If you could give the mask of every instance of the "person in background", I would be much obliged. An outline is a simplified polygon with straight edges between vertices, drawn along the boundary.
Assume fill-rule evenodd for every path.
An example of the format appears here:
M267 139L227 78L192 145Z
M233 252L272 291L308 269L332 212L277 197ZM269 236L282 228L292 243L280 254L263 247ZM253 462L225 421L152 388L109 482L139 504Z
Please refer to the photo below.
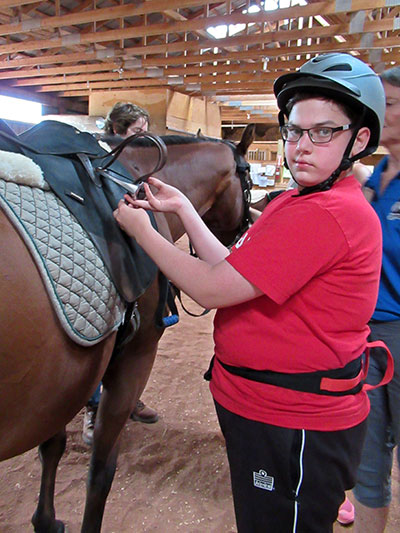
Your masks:
M349 54L323 54L305 63L299 71L282 76L273 84L280 111L281 134L285 143L285 157L299 189L284 192L266 207L262 214L229 252L208 229L187 198L176 189L152 177L145 186L146 200L132 199L126 195L119 203L114 215L121 227L138 242L173 283L204 307L217 309L214 322L215 355L207 375L227 449L238 533L331 533L346 490L354 486L369 409L368 397L362 384L362 355L367 346L368 322L374 310L378 292L382 245L379 219L364 197L350 169L354 161L376 150L384 118L385 98L381 80L366 64ZM148 209L179 215L198 256L191 256L173 245L153 229L147 213Z
M338 522L349 524L354 521L353 533L382 533L385 529L388 517L391 498L391 475L393 464L393 453L397 446L397 458L400 465L400 67L395 67L383 72L381 76L386 96L386 111L381 143L389 152L379 163L364 187L365 195L380 218L383 235L383 257L378 300L375 311L369 324L371 331L371 339L382 338L393 354L395 366L394 377L388 385L370 392L371 411L368 420L368 429L357 477L357 483L353 491L355 499L355 509L348 499L339 510ZM374 383L383 373L381 352L371 351L369 379Z
M118 135L125 138L136 133L144 132L148 131L150 123L150 116L147 111L139 106L129 102L117 102L109 112L106 118L104 129L105 134L114 135Z
M104 130L107 135L118 135L125 138L136 133L145 132L149 130L150 118L149 113L144 109L130 102L117 102L109 112L105 121ZM93 442L94 427L99 403L101 396L101 384L99 384L95 392L87 403L84 414L83 424L82 439L87 445L91 446ZM130 416L132 420L144 423L154 423L158 421L158 413L152 408L146 405L139 399L135 407Z

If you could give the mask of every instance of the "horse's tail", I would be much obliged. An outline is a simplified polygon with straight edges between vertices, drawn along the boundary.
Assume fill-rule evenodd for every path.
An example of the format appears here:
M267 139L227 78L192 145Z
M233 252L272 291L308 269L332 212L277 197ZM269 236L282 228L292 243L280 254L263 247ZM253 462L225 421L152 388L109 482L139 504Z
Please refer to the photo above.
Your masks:
M245 156L249 147L255 139L255 136L256 124L252 123L247 125L242 135L242 137L236 148L239 155Z

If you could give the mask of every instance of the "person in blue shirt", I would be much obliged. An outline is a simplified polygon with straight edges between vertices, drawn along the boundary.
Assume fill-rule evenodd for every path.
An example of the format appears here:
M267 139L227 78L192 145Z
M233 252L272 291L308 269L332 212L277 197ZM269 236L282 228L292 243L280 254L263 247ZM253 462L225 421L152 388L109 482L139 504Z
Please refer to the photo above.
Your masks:
M384 71L381 75L386 97L386 109L384 126L380 142L390 152L380 162L364 186L365 194L380 219L383 236L383 251L381 277L378 300L375 311L369 324L371 331L371 340L382 339L389 348L393 356L395 365L394 376L389 385L370 391L371 410L368 419L368 429L354 491L354 509L349 501L345 502L342 514L347 512L349 524L354 518L353 533L383 533L387 522L391 498L391 475L393 463L393 453L396 447L400 465L400 220L400 66ZM385 361L378 350L371 350L368 382L377 382L384 371ZM342 515L339 511L339 522Z

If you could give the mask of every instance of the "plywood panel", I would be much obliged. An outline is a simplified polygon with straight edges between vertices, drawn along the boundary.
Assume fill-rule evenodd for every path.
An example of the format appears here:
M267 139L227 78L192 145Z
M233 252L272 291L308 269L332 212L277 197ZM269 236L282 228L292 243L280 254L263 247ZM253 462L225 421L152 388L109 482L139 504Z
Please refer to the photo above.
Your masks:
M194 134L199 130L205 135L215 137L221 137L221 125L220 110L217 104L209 102L207 98L192 97L181 93L171 93L171 97L168 103L166 125L168 130L173 130L182 131Z
M221 109L216 103L212 102L208 102L208 104L206 107L206 128L209 136L221 138Z
M204 135L221 138L221 118L218 104L209 102L208 98L200 97L193 97L166 89L161 89L152 91L137 90L133 91L109 91L93 93L89 98L89 116L105 116L117 101L129 101L145 108L151 114L151 129L154 133L161 134L178 132L196 134L199 128Z
M167 103L170 98L169 89L158 89L150 91L135 90L125 91L112 91L96 92L89 96L89 116L101 116L106 117L108 112L116 102L125 101L134 103L146 109L149 113L151 117L151 131L157 134L161 135L166 133L166 115Z

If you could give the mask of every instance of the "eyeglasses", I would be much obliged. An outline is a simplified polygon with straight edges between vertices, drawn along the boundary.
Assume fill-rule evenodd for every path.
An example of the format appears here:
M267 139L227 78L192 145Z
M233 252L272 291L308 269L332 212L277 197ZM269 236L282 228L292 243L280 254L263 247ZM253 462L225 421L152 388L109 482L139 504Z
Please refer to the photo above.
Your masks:
M334 133L340 131L345 131L351 129L353 126L353 124L348 124L343 126L333 128L325 126L319 126L307 129L303 129L296 126L284 126L280 127L281 135L283 139L288 142L298 142L306 131L312 143L316 144L320 144L327 143L331 141Z

